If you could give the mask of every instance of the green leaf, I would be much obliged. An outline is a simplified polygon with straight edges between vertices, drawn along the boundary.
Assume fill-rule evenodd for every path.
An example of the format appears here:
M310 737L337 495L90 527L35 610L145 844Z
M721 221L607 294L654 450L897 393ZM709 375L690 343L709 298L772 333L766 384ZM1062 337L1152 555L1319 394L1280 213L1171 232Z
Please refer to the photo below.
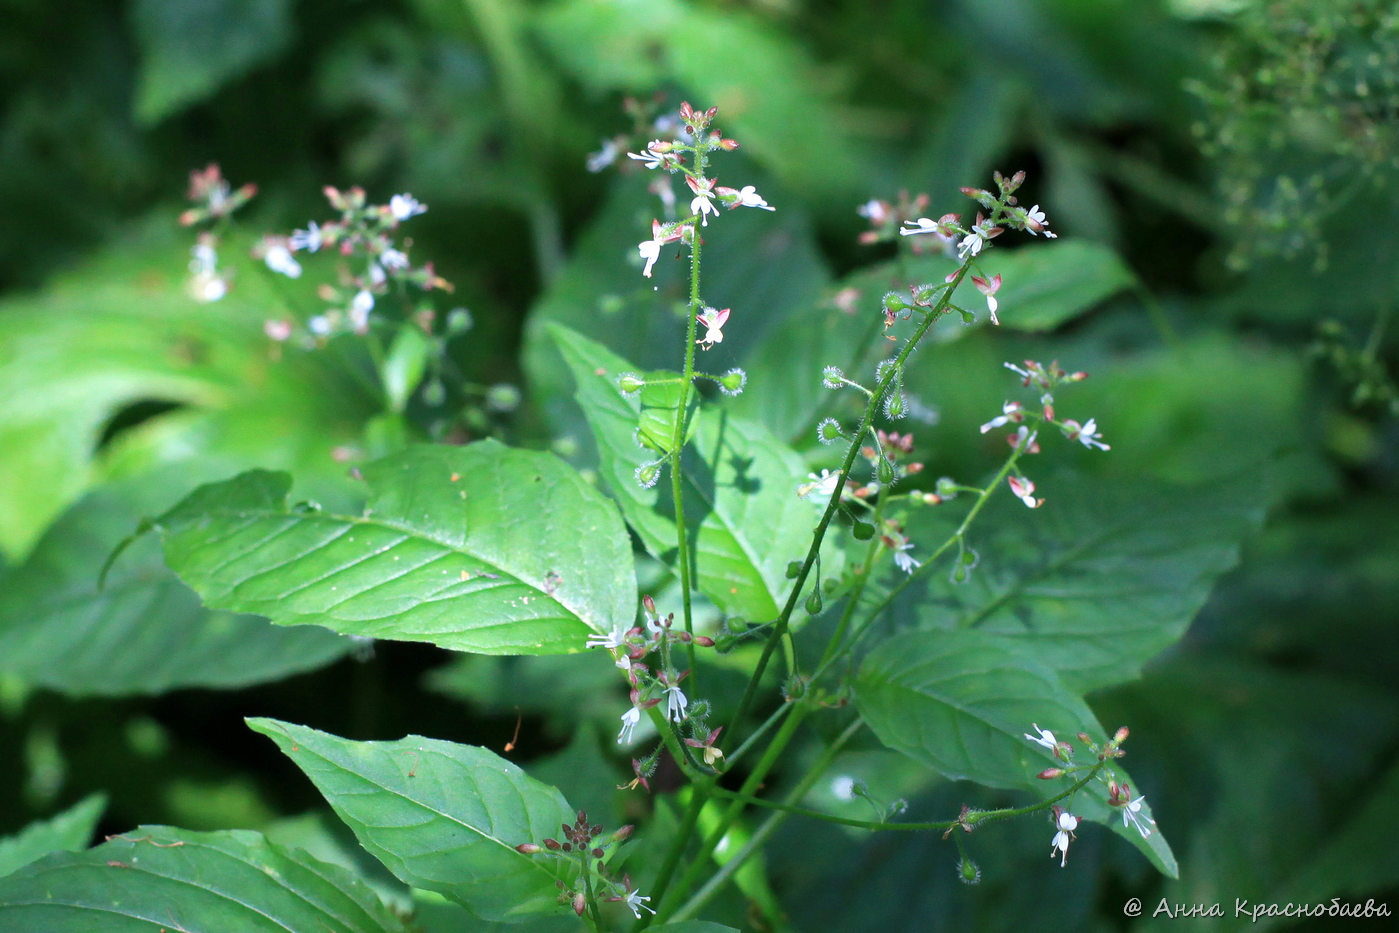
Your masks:
M382 369L382 380L390 407L395 412L402 412L425 373L432 345L428 338L419 327L410 324L400 327L390 347Z
M816 194L837 190L854 198L863 178L864 150L828 93L822 65L811 57L804 46L773 25L734 9L714 9L677 0L618 0L603 4L587 0L566 0L546 7L538 18L538 31L558 62L592 91L621 91L638 95L672 82L686 88L695 107L719 106L716 124L792 188ZM821 128L821 146L841 158L792 158L812 145L813 126Z
M250 728L273 739L285 754L308 776L365 847L405 883L443 894L486 920L514 919L557 911L555 882L565 869L561 860L521 854L515 846L557 836L561 822L572 822L574 814L561 794L488 750L414 736L391 742L355 742L302 726L261 718L247 720Z
M638 424L639 440L652 449L664 454L671 451L677 420L680 416L680 402L682 394L682 387L679 374L670 372L653 372L646 375L647 382L639 392L640 415ZM696 412L691 417L686 427L685 442L693 436L699 418Z
M317 624L351 635L430 642L450 649L493 654L549 654L582 650L587 634L609 631L617 620L635 617L635 583L630 542L614 507L557 458L484 441L463 448L418 446L363 468L371 495L362 515L340 515L286 502L291 478L258 470L199 489L157 521L164 532L166 560L212 607L261 614L281 625Z
M193 301L183 289L190 243L170 219L173 211L123 236L124 245L46 286L45 291L0 302L0 464L0 548L10 559L22 559L52 521L103 479L123 477L175 462L194 474L194 483L214 474L197 464L213 455L224 475L256 465L343 476L343 467L329 462L328 449L357 440L359 420L368 413L365 396L326 360L335 353L291 353L273 363L262 327L268 307L278 302L263 277L245 274L227 298L210 306ZM235 235L225 239L223 252L232 257L250 245Z
M686 519L695 556L698 589L725 612L758 621L775 618L791 586L786 576L787 562L805 555L819 514L813 505L796 497L796 489L807 470L801 458L755 423L719 412L708 412L701 421L694 444L681 457ZM591 425L601 454L600 472L616 496L624 515L650 554L674 566L676 538L670 483L665 479L648 489L637 484L635 470L656 458L633 441L640 415L639 402L620 391L616 376L635 369L601 345L556 324L549 328L578 384L577 397ZM839 554L833 549L824 557L827 573L838 573Z
M0 671L71 696L157 694L183 686L234 687L277 679L327 664L354 649L353 641L318 627L279 628L258 617L211 611L167 567L156 539L140 539L122 553L103 585L99 585L99 566L145 510L168 505L169 498L158 491L181 488L203 465L148 472L90 493L50 528L25 563L0 576Z
M1055 762L1049 752L1025 739L1034 723L1067 739L1082 730L1100 742L1109 737L1082 699L1068 689L1054 671L1040 663L1026 648L1005 637L978 631L906 632L880 644L862 663L854 683L860 715L885 745L925 764L951 780L972 780L989 786L1025 790L1044 800L1065 789L1064 782L1039 780L1035 775ZM1089 785L1064 806L1081 818L1105 823L1144 853L1163 873L1175 877L1179 869L1160 831L1143 838L1106 805L1106 793L1101 786ZM1125 771L1113 765L1119 780L1127 779Z
M279 56L288 46L293 35L289 0L206 0L198 5L174 0L137 0L132 9L132 26L142 58L137 84L135 108L139 121L151 125L207 97L256 66Z
M319 862L304 853L268 843L260 834L241 830L206 833L156 826L143 826L82 853L55 853L0 880L0 929L52 933L128 933L184 930L190 933L283 933L314 930L329 933L405 933L406 928L361 881L340 867Z
M86 848L106 805L106 795L94 794L65 811L48 820L32 823L17 834L0 839L0 877L11 874L20 868L52 852L61 851L75 852Z
M1261 523L1265 490L1256 475L1203 487L1172 487L1059 473L1035 479L1046 504L1031 513L1016 499L998 491L969 537L982 558L965 585L946 584L941 575L917 579L901 594L896 612L921 627L941 630L976 629L1023 645L1042 664L1056 671L1072 689L1086 692L1135 678L1143 664L1180 639L1220 576L1237 563L1241 541ZM922 511L913 513L906 530L912 541L936 547L949 531L938 512Z
M1001 326L1019 331L1040 332L1051 330L1085 313L1108 298L1135 285L1136 277L1117 254L1106 246L1079 240L1020 245L1013 249L993 249L983 254L978 263L979 273L987 277L1002 274L1003 282L997 294ZM984 314L985 300L967 278L958 290L956 301L963 306Z

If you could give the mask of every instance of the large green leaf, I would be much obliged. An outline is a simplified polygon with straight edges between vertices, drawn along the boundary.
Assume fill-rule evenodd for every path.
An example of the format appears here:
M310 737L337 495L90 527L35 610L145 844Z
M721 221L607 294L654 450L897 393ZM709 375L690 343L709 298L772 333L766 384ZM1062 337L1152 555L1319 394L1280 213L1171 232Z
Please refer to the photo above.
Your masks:
M143 122L154 123L216 92L224 83L242 76L249 69L278 55L292 40L289 0L209 0L195 5L176 0L137 0L132 7L132 26L143 58L136 95L136 114Z
M30 824L17 834L0 839L0 877L7 875L45 855L57 851L79 851L87 846L106 803L104 795L94 794L51 819Z
M864 179L862 146L848 126L821 76L821 67L800 44L778 29L733 9L715 9L682 0L561 0L542 9L537 28L554 57L584 85L594 90L645 94L672 81L679 83L696 107L719 106L717 126L763 160L765 167L796 189L811 192L841 192L853 201ZM840 157L795 158L792 153L813 151L813 127L820 127L819 148Z
M248 719L249 727L271 738L315 784L341 818L349 825L364 846L407 884L444 894L486 920L516 919L557 910L555 882L564 868L561 860L519 853L515 846L558 836L560 823L571 822L574 815L563 795L486 749L413 736L390 742L355 742L302 726L266 719Z
M177 490L208 464L187 467L148 472L90 493L50 528L26 562L0 578L0 671L73 696L153 694L188 686L233 687L276 679L323 665L354 649L353 641L318 627L279 628L255 616L210 611L166 566L157 540L137 540L114 566L103 585L98 585L101 562L146 511L169 505L169 496L159 495L156 484Z
M288 476L255 470L223 483L201 487L156 522L164 531L167 562L211 607L261 614L283 625L317 624L351 635L430 642L447 648L491 654L548 654L581 650L588 633L606 631L635 615L635 580L629 539L614 507L557 458L485 441L464 447L421 446L364 467L371 494L363 515L341 515L287 502Z
M1085 703L1023 646L998 635L974 631L904 633L882 643L862 663L855 682L859 713L884 744L921 762L950 779L975 781L990 786L1025 790L1045 799L1063 790L1062 782L1038 780L1036 774L1055 762L1049 752L1025 739L1035 723L1067 739L1082 730L1101 742L1108 736ZM1144 838L1134 828L1122 825L1121 816L1106 805L1106 786L1091 783L1065 804L1075 815L1107 824L1139 849L1163 872L1174 877L1178 871L1173 855L1159 830ZM1126 772L1114 767L1120 779Z
M1133 286L1137 279L1123 261L1109 247L1080 240L1029 243L1010 249L996 249L986 252L977 263L982 275L1002 275L1003 283L997 295L1001 325L1016 330L1036 332L1047 331L1079 316L1108 298ZM980 313L984 312L984 300L970 281L964 281L956 296L959 303Z
M705 411L692 446L686 449L681 461L687 525L700 591L726 612L754 620L774 619L791 585L784 572L789 561L802 558L810 544L818 514L812 504L797 498L796 489L807 473L802 459L756 423L721 412ZM623 513L652 556L675 565L676 536L669 480L665 478L649 489L639 485L635 469L656 459L656 454L639 446L634 439L641 414L639 400L620 391L617 375L635 369L599 344L557 325L549 328L577 382L577 397L590 423L600 451L600 471L620 503ZM826 571L835 574L839 558L833 548L826 561Z
M1266 491L1256 476L1221 482L1209 487L1171 487L1057 473L1035 477L1046 504L1032 512L1011 496L998 491L969 537L982 558L966 584L951 584L937 571L915 578L897 598L896 614L921 628L941 630L974 629L1024 645L1040 663L1056 671L1072 689L1085 692L1133 679L1147 661L1181 638L1218 578L1237 563L1240 543L1261 522ZM906 529L911 539L930 548L948 534L947 517L933 510L914 513Z
M195 933L283 933L315 930L327 933L388 933L407 930L362 882L340 867L320 862L299 851L278 847L250 830L200 833L160 826L142 826L83 853L55 853L0 880L0 930L54 933L151 933L161 930Z
M179 463L194 475L190 485L211 474L195 464L213 452L226 472L258 466L344 474L328 455L332 447L355 441L360 420L369 413L364 394L350 386L348 376L324 362L330 351L311 354L292 352L274 361L261 321L281 301L258 275L246 275L223 301L203 305L188 297L181 282L188 262L189 242L166 215L144 229L133 229L121 249L102 256L48 285L43 292L0 303L0 462L0 551L12 559L23 558L53 519L103 479L134 474L165 463ZM223 250L231 255L246 248L245 240L230 237ZM160 479L160 492L172 488L169 479Z

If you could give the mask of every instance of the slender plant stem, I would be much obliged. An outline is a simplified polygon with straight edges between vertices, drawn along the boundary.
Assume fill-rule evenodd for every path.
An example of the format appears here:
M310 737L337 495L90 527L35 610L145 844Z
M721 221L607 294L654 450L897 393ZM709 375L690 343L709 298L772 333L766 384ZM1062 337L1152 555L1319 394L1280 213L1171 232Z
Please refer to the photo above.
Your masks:
M787 814L779 811L771 815L752 835L744 846L721 866L717 872L676 911L672 919L683 920L693 916L746 861L752 854L758 850L785 819ZM841 749L863 727L863 722L857 718L831 743L787 796L786 803L790 804L801 799L824 774ZM731 807L741 807L748 801L736 799Z
M718 822L702 842L700 848L700 857L690 864L676 885L663 895L658 895L660 903L656 918L656 922L663 922L674 908L673 902L678 899L677 891L683 892L695 882L700 872L704 869L710 855L744 808L744 800L735 800L721 816ZM798 706L784 721L763 755L738 792L745 797L752 796L775 765L808 712L808 708L804 704Z
M838 474L837 486L813 534L813 540L784 607L769 637L731 722L740 722L751 704L766 667L777 644L787 632L792 613L798 601L805 582L815 562L828 527L839 505L843 489L861 445L862 439L869 430L881 399L899 373L908 356L921 339L948 307L953 294L970 267L970 260L966 260L957 270L933 308L925 311L925 316L872 393Z

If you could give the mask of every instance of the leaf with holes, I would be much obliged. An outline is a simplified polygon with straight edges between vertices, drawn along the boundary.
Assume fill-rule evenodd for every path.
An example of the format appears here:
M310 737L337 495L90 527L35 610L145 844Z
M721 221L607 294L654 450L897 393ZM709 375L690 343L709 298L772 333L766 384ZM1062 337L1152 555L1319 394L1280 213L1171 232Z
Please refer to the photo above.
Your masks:
M163 930L196 933L281 933L316 930L325 933L406 933L405 924L391 913L365 883L343 868L318 861L300 850L282 848L251 831L197 832L158 826L142 826L85 852L56 852L0 880L0 930L54 933L120 933Z
M1035 723L1066 738L1083 731L1102 743L1108 736L1082 698L1066 688L1055 672L1039 662L1025 647L1005 637L978 631L907 632L883 643L864 659L854 684L860 715L885 745L927 765L951 780L972 780L989 786L1025 790L1045 799L1065 789L1062 783L1040 780L1035 775L1055 763L1048 753L1025 738ZM1106 824L1136 847L1164 873L1174 877L1179 872L1174 857L1159 830L1146 837L1121 823L1121 814L1107 806L1101 787L1089 786L1069 804L1077 816ZM1120 782L1128 776L1114 762L1113 769Z
M570 867L562 860L520 853L515 846L558 836L561 823L571 822L575 815L561 794L488 750L415 736L388 742L356 742L276 719L248 719L250 728L269 737L308 776L363 845L405 883L445 895L486 920L509 920L557 910L556 883Z
M416 447L363 468L372 494L362 515L340 515L286 502L290 477L256 470L224 482L201 487L155 522L164 532L166 561L211 607L260 614L282 625L317 624L350 635L429 642L451 649L491 654L554 654L582 650L586 636L635 616L635 582L630 541L614 506L553 455L511 449L490 440L463 447Z

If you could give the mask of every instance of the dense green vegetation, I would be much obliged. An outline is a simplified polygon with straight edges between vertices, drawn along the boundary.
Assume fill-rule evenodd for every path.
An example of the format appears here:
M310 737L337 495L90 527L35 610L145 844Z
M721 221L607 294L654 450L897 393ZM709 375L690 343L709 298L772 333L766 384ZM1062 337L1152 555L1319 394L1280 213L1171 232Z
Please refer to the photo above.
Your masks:
M977 522L972 581L950 585L951 560L905 589L893 575L870 583L886 612L846 673L867 726L828 767L922 820L1029 803L1034 795L973 754L964 762L897 733L909 714L892 671L918 654L904 635L985 619L1009 668L1035 667L1108 731L1130 725L1125 762L1171 849L1084 826L1062 871L1042 817L987 825L960 837L982 870L977 887L957 883L958 850L938 832L895 834L789 818L700 915L733 928L813 930L1169 927L1157 905L1224 905L1210 929L1254 927L1233 904L1395 902L1399 891L1399 708L1392 685L1399 657L1399 398L1392 320L1399 295L1399 14L1379 0L1343 4L1096 0L531 0L19 2L9 4L0 49L0 203L0 565L0 930L16 929L25 863L123 834L88 857L92 872L145 851L176 879L251 861L296 877L296 847L339 865L322 881L371 929L482 930L534 895L528 883L474 902L479 921L433 889L431 870L361 846L326 805L324 780L282 752L303 742L337 755L350 738L385 782L416 736L490 749L568 801L608 827L640 826L627 871L649 887L693 791L673 763L650 776L651 794L615 789L635 776L614 735L627 690L602 657L535 654L551 638L570 651L635 609L636 586L679 614L678 570L646 494L627 484L635 423L600 426L596 413L622 403L590 373L679 369L688 320L686 266L667 246L647 279L636 256L656 214L637 152L682 101L719 108L718 124L741 148L715 157L720 182L755 186L777 211L727 211L705 230L704 300L735 315L702 365L748 372L744 395L701 391L742 437L720 439L717 417L694 430L695 451L743 450L708 478L722 486L837 467L841 451L816 443L820 419L859 420L852 398L819 387L824 365L868 381L886 343L879 297L955 269L857 212L871 201L930 200L900 220L968 210L960 189L1025 169L1022 199L1049 212L1057 241L1006 233L984 261L1003 276L998 329L945 318L900 373L922 471L903 487L933 492L941 475L975 486L997 475L1005 434L978 431L1018 389L1002 361L1055 360L1091 376L1055 398L1065 417L1095 418L1112 451L1090 451L1045 429L1034 513L1000 494ZM445 507L441 491L399 495L392 478L431 468L504 493L478 519L507 530L506 565L543 580L557 566L589 566L588 595L534 628L478 632L399 605L335 623L271 590L250 594L236 553L219 555L220 520L263 507L288 524L357 513L368 495L388 526L423 529L411 506ZM381 347L346 333L313 349L269 338L268 321L299 327L354 291L324 253L293 281L251 257L265 231L285 235L332 216L325 185L383 204L405 191L429 207L395 235L445 283L406 298ZM803 557L817 511L794 497L737 532L772 547L745 582L720 588L698 560L700 616L767 623L781 610L785 564ZM191 294L190 173L211 165L258 194L218 231L229 293L207 304ZM822 559L826 579L796 660L815 667L862 549L849 520ZM773 799L791 790L854 716L838 691L766 779ZM740 707L757 640L697 667L719 726ZM905 531L927 553L966 515L966 498L911 512ZM804 807L855 821L884 814L819 782ZM663 454L677 402L664 392L639 398ZM553 513L512 482L544 476L563 504ZM443 749L442 760L471 773L488 759ZM569 910L519 928L577 928ZM73 899L102 884L69 874ZM737 847L765 813L730 830ZM782 706L774 687L753 715Z

